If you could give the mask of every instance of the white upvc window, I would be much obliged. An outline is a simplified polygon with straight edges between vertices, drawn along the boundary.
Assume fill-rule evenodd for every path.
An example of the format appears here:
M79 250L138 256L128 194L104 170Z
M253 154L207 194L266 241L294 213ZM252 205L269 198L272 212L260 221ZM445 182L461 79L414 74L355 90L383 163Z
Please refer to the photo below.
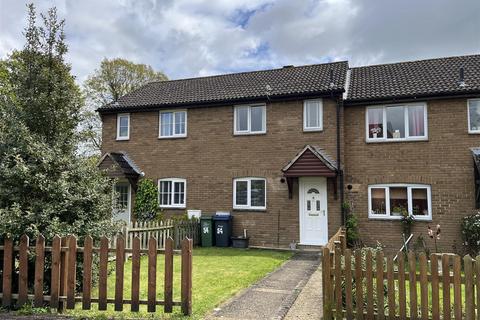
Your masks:
M428 140L428 134L427 107L425 103L412 103L408 104L391 105L379 106L366 107L366 142L372 142L423 140Z
M323 130L323 103L322 99L316 99L312 100L304 100L303 121L303 131L319 131Z
M119 140L129 140L130 132L130 114L128 113L124 113L122 114L117 114L117 135L116 139Z
M431 189L430 185L416 184L379 184L368 186L368 216L372 219L401 219L405 216L413 216L415 220L424 220L428 221L432 219L431 196Z
M471 134L480 134L480 99L472 99L468 100L468 132Z
M166 178L164 179L159 179L158 183L159 197L159 203L160 207L165 208L186 208L186 180L181 178Z
M242 105L234 107L234 135L257 134L261 134L266 133L266 106L263 104L257 104L253 105Z
M233 205L234 209L243 209L266 210L266 179L262 178L252 177L248 177L246 178L238 178L234 179L233 190Z
M174 111L160 111L159 116L159 138L177 138L186 137L187 133L187 110L176 110Z

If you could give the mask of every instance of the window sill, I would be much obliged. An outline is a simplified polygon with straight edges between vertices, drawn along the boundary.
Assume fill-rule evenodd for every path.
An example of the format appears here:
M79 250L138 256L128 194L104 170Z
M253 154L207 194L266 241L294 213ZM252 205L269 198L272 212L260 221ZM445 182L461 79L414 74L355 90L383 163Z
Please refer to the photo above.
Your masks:
M468 135L469 134L477 135L480 134L480 131L468 131Z
M303 128L303 132L305 133L316 132L323 132L323 128L314 128L308 129L310 128Z
M158 137L159 140L163 140L176 139L183 139L187 138L187 135L183 135L185 136L172 136Z
M120 138L118 137L117 136L116 141L128 141L131 139L127 138Z
M232 135L237 136L245 136L260 135L266 135L266 132L255 132L251 133L235 133Z
M367 139L364 141L368 144L383 143L393 143L412 142L427 142L429 141L428 136L427 138L423 138L407 139L393 139L383 140Z
M160 206L160 209L182 209L182 210L186 209L186 206L180 206L182 207L178 206Z
M392 216L394 217L373 216L369 215L368 218L369 220L386 221L396 221L401 222L402 218L403 217L398 217ZM415 218L414 216L414 222L431 222L432 220L432 218L431 217L425 218Z
M233 208L232 212L267 212L267 209L251 208Z

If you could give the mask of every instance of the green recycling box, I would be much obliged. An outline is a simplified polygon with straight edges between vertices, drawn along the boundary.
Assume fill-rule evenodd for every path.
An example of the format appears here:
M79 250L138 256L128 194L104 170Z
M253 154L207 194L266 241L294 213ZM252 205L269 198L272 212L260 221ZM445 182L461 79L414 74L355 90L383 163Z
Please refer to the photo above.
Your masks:
M201 241L202 247L210 247L214 245L215 236L213 232L213 217L211 216L201 216L200 220L201 226Z

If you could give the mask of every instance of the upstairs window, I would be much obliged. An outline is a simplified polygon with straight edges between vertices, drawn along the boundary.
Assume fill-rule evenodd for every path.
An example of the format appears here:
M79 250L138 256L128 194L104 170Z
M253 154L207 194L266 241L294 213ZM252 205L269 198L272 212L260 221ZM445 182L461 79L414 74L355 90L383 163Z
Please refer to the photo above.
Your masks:
M130 125L130 114L118 114L117 117L117 140L127 140L129 139Z
M391 184L393 185L372 185L368 187L369 207L369 218L392 219L401 219L405 216L412 216L417 220L431 220L432 216L431 211L431 190L429 185Z
M159 183L159 201L160 207L169 208L185 208L186 198L186 180L178 178L169 178L167 179L160 179L158 183Z
M304 100L304 116L303 127L304 131L321 131L323 128L323 104L321 99L316 100Z
M266 180L262 178L239 178L234 180L234 201L233 205L235 209L258 209L262 210L266 209Z
M371 107L367 108L366 116L367 130L366 135L367 141L373 142L376 141L391 141L414 140L425 140L428 138L427 129L427 112L425 104L409 104L405 105L398 105L375 107Z
M169 138L186 137L187 117L187 110L182 110L180 111L161 111L159 118L159 138Z
M480 99L473 99L468 101L468 125L469 123L468 132L471 133L480 133Z
M251 105L249 106L236 106L234 109L234 134L238 135L245 134L261 134L266 132L266 105Z

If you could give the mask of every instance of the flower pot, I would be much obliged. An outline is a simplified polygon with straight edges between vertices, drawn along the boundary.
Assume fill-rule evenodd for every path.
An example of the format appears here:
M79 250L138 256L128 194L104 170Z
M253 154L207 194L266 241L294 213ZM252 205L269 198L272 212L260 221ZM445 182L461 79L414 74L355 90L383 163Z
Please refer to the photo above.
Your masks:
M247 237L231 237L232 243L232 247L237 248L248 248L249 244L249 238Z

